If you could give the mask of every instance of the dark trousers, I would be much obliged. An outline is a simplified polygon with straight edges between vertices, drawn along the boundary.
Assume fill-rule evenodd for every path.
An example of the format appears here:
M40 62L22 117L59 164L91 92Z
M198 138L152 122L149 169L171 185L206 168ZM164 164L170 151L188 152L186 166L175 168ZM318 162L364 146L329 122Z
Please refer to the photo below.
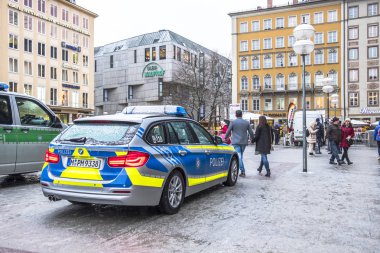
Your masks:
M316 153L321 153L320 149L322 145L322 138L318 138L317 136L317 140L315 149Z
M330 149L332 153L330 160L331 161L333 162L335 159L339 162L340 161L339 154L339 150L338 143L334 141L331 141L329 140Z
M380 157L380 141L377 141L378 149L378 154Z
M350 162L348 155L348 150L349 148L348 147L344 147L343 150L342 160L343 162L345 158L347 161L348 162Z
M276 133L275 136L275 145L279 145L280 135Z

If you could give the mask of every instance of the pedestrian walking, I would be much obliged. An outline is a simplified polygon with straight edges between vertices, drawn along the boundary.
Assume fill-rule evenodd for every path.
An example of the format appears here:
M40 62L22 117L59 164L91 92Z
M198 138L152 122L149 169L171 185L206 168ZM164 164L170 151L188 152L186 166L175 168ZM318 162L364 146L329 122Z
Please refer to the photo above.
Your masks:
M380 120L378 123L378 127L377 125L374 131L374 140L377 141L378 149L378 160L380 160Z
M348 156L348 150L351 145L352 138L354 137L354 130L352 126L351 122L349 118L347 118L344 122L341 128L341 138L340 147L344 148L343 149L342 161L344 161L345 158L346 160L348 165L354 164L351 162Z
M316 139L317 137L316 144L315 153L318 154L322 154L321 152L321 148L323 144L324 134L324 127L322 123L321 123L319 118L317 118L316 121L317 125L316 127L318 130L316 134Z
M280 123L276 123L278 124L275 124L274 129L274 133L275 145L279 145L280 135L280 130L281 126Z
M329 142L330 149L332 154L330 160L330 164L338 164L334 162L335 158L340 166L346 162L341 161L339 157L339 143L341 140L341 131L339 125L339 120L336 116L332 119L332 123L328 128L326 132L326 137L328 138Z
M245 177L245 170L243 160L243 156L245 149L248 144L248 132L251 139L253 139L254 135L254 134L250 125L248 121L242 119L242 112L241 110L237 110L235 116L236 114L236 119L230 123L230 124L226 133L225 137L225 141L226 143L232 132L232 138L231 142L238 154L239 160L239 167L241 172L240 175L241 177Z
M256 153L261 155L261 160L259 168L257 169L260 174L264 166L266 170L266 177L270 177L271 173L268 160L267 155L270 154L272 143L272 133L271 128L268 124L265 116L260 116L259 119L259 124L256 129L255 136L252 143L256 143Z
M314 121L313 121L308 129L309 135L307 138L308 148L309 155L314 155L314 145L316 144L317 140L317 134L318 130L317 127L317 123Z

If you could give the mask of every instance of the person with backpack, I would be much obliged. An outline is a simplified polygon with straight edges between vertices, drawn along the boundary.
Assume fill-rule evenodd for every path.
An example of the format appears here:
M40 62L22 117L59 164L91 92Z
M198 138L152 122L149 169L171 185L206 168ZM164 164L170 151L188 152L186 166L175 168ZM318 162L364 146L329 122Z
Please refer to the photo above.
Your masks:
M316 134L316 139L317 137L316 144L315 153L318 154L322 154L321 152L321 148L323 144L324 132L324 127L322 123L321 123L319 118L316 119L317 126L316 124L316 129L318 130Z
M378 149L378 160L380 160L380 120L378 123L378 127L377 125L374 131L374 140L377 141Z
M349 148L352 144L353 137L355 136L353 128L351 122L349 118L347 118L341 127L341 131L342 135L340 145L343 149L342 162L345 158L347 160L347 164L349 165L353 164L350 160L348 156L348 150Z
M310 126L307 130L306 135L307 136L308 150L309 155L314 155L314 145L316 144L317 140L317 136L316 136L318 131L317 126L316 128L317 124L315 121L313 121Z
M341 140L341 130L339 126L339 118L335 117L332 119L332 123L328 128L326 132L326 137L328 138L331 151L332 154L330 160L330 164L336 165L337 163L334 162L336 158L339 165L345 164L345 162L340 159L339 154L339 143Z

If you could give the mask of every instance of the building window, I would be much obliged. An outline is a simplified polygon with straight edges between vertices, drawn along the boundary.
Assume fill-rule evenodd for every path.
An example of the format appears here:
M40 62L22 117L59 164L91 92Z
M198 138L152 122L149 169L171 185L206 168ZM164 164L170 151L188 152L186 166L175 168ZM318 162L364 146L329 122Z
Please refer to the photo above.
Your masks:
M358 107L359 105L359 93L355 92L351 92L353 93L349 93L349 103L350 107Z
M57 5L55 5L51 4L50 9L50 15L53 17L57 18Z
M368 68L368 81L378 81L379 79L379 75L378 77L379 72L379 68L377 67L370 67L372 68Z
M284 28L284 18L276 18L276 28Z
M28 84L24 84L24 92L26 95L30 95L31 97L32 93L32 85Z
M9 91L12 92L17 92L18 91L17 86L18 85L17 82L14 82L10 81L9 84Z
M88 48L89 46L89 38L87 36L83 36L83 46L84 48Z
M264 49L271 49L272 47L272 38L266 38L268 39L264 39Z
M315 13L314 16L314 24L320 24L324 22L323 12L317 12L319 13Z
M44 103L45 103L46 95L46 88L44 87L37 87L37 99L43 102Z
M61 105L64 106L68 106L68 90L62 90L62 96Z
M252 69L260 69L260 60L259 56L252 56Z
M369 24L368 27L368 38L373 38L378 37L379 33L379 27L378 23L376 24Z
M160 46L159 49L159 56L160 60L162 60L166 59L166 45L162 45L164 46Z
M332 32L328 32L328 43L336 43L337 41L337 31L330 31Z
M305 56L305 65L311 65L311 58L310 54L306 55Z
M284 46L284 37L277 37L276 40L276 48L283 48Z
M359 80L359 70L357 69L350 69L349 72L348 78L349 80L347 81L352 82L358 82Z
M264 55L264 68L272 68L272 55Z
M268 30L272 29L272 19L265 19L264 22L264 30Z
M246 99L242 99L241 102L241 110L244 111L248 111L248 100Z
M354 19L359 17L359 7L357 6L351 6L353 7L349 7L348 10L348 18L350 19Z
M68 22L69 20L69 14L68 10L62 9L62 20Z
M9 10L9 24L11 24L17 26L18 26L18 13L17 11Z
M24 71L25 75L32 75L32 62L28 61L24 61Z
M53 80L57 80L57 68L54 67L50 67L50 78Z
M338 54L337 49L329 49L328 54L328 63L338 63Z
M351 40L355 40L359 38L359 27L349 27L348 30L348 39Z
M368 47L368 59L377 59L378 57L378 46L372 46Z
M150 48L145 48L145 62L149 62L151 58L150 57Z
M50 36L53 38L57 39L58 30L57 26L56 26L52 24L51 23L50 30Z
M62 31L62 40L68 42L69 38L69 31L68 30L63 28Z
M378 106L379 104L379 92L377 91L370 91L372 92L368 92L368 106Z
M156 47L152 47L152 61L155 61L156 59Z
M133 99L134 95L134 91L133 93L134 90L132 85L129 85L128 88L128 99Z
M378 13L378 3L371 3L373 4L368 4L368 16L376 16Z
M248 41L241 41L240 44L240 52L244 52L248 51Z
M301 16L301 23L306 24L310 24L310 15L308 14L304 14L302 15Z
M276 77L276 89L279 90L284 90L285 86L284 75L282 74L278 74Z
M51 54L51 58L53 59L57 59L57 47L51 46L50 52Z
M271 75L267 75L269 74L265 75L264 80L264 89L272 89L272 80Z
M43 43L38 42L38 55L43 56L45 56L45 44Z
M260 40L252 40L252 50L260 50Z
M358 48L351 48L348 50L349 54L349 60L358 60L358 55L359 51Z
M315 40L315 44L323 44L324 42L324 34L322 33L315 33L315 38L314 36Z
M240 33L244 33L248 32L248 23L246 22L241 22L240 25Z
M89 29L89 19L84 17L83 20L83 28L87 30Z
M277 54L276 59L276 67L284 67L285 65L284 60L284 56L281 52L280 54Z
M297 26L297 16L289 16L288 19L288 27L293 27Z
M322 96L316 96L315 99L315 109L324 109L324 97Z
M83 60L83 65L84 67L88 67L89 61L89 57L86 55L84 55L82 56Z
M297 101L297 98L295 97L291 98L290 96L289 100L289 104L293 103L296 107L296 109L298 105Z
M76 84L79 82L78 73L79 72L73 71L73 82Z
M294 44L296 40L294 36L289 36L288 39L288 47L293 47L293 43Z
M257 90L260 89L260 80L259 76L256 75L252 77L253 90Z
M30 53L33 51L33 44L32 40L28 39L25 38L24 41L24 51Z
M18 59L13 58L9 58L9 72L17 73L18 71Z
M72 91L72 107L79 107L79 92L77 91Z
M335 10L330 10L332 11L328 11L328 22L336 22L338 19L337 15L337 11Z
M45 3L46 5L45 1L46 0L38 0L38 11L45 13Z
M276 100L276 110L284 110L285 108L285 99L280 97L277 97Z
M110 68L113 68L114 66L114 57L112 54L110 57Z
M289 84L288 86L289 90L297 90L298 88L298 79L296 74L295 73L291 73L289 76Z
M27 7L32 8L32 1L34 0L24 0L24 5Z
M290 53L289 56L289 66L297 66L298 64L297 58L298 60L298 58L296 54L292 53Z
M306 72L305 75L305 86L311 88L311 78L310 73Z
M62 60L66 62L68 62L68 57L69 59L68 54L68 50L62 49Z
M241 78L241 90L248 90L248 81L247 76L246 78L245 76Z
M45 35L46 33L46 23L44 21L38 20L38 33Z
M252 21L252 31L256 32L254 31L260 31L260 21Z
M79 26L79 15L75 14L73 14L73 24L77 26Z
M62 81L64 82L68 82L68 70L63 69L62 72Z
M184 50L183 55L183 61L188 64L189 64L191 60L190 56L191 58L190 52L186 50Z
M332 78L333 82L333 85L337 85L338 83L338 75L336 71L334 70L330 70L328 76L328 77Z
M88 74L83 74L83 85L87 86L88 84Z
M252 102L253 100L253 111L259 111L260 109L260 99L258 98L253 98Z
M82 104L83 108L88 108L88 93L85 93L85 91L82 95Z
M9 48L16 49L18 49L18 36L13 34L9 34Z
M323 73L319 71L316 73L315 74L315 78L314 83L315 81L315 86L321 86L323 85L322 81L324 77Z
M43 78L45 78L45 65L41 64L38 64L38 77Z
M58 95L57 90L56 88L50 88L50 105L55 105L59 104L57 102L57 96L58 98L57 93Z
M246 57L241 57L240 60L240 70L248 70L248 61Z
M24 29L29 30L31 31L33 27L33 21L32 17L28 15L24 15Z
M72 56L73 62L73 64L78 65L79 61L79 54L77 53L73 53L73 58Z
M264 110L267 111L271 111L273 109L272 104L272 99L270 98L265 98L264 101Z
M181 49L180 47L177 47L177 53L176 57L178 61L181 61L182 58L180 57L182 56ZM146 54L146 51L145 52Z

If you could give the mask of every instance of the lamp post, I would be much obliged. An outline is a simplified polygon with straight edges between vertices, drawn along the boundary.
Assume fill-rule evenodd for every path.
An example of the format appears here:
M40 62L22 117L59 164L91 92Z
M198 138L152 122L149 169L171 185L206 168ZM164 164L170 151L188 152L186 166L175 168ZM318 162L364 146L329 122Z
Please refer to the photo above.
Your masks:
M322 84L323 84L322 91L327 94L327 118L326 122L328 122L330 117L329 115L330 103L330 93L334 91L333 83L333 79L328 77L324 78L323 77Z
M311 53L314 49L314 43L310 40L314 35L315 31L314 27L308 24L302 24L293 29L293 34L297 41L293 45L293 50L297 55L301 55L302 59L302 93L303 115L303 172L307 172L307 159L306 138L306 89L305 84L306 86L305 71L305 57Z

